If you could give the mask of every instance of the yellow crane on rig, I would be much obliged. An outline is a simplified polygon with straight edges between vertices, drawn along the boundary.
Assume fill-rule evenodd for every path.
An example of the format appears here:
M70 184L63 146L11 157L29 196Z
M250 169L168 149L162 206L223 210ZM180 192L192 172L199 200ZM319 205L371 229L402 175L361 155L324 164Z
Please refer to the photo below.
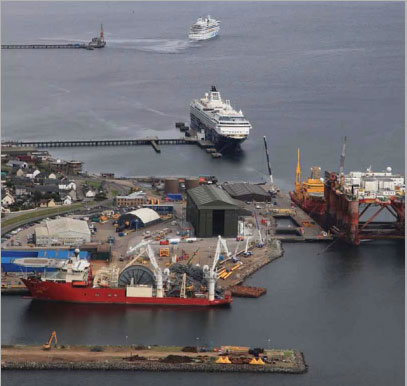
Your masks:
M55 331L54 330L51 334L50 338L49 338L48 342L46 342L43 346L43 350L50 350L51 348L51 344L54 339L55 343L55 348L57 345L57 336Z

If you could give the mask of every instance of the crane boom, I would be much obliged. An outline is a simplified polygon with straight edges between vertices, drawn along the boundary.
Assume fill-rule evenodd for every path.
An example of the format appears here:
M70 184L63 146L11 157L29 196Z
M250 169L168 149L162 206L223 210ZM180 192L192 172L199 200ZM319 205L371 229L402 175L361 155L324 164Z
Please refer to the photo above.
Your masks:
M250 235L248 238L247 236L245 250L245 254L249 253L248 252L248 248L249 242L252 237Z
M264 141L264 144L265 150L267 161L267 165L270 179L270 183L273 185L274 184L273 179L271 168L269 156L268 152L268 148L267 143L266 136L263 137Z
M156 296L161 298L164 294L163 287L163 274L161 269L158 264L156 259L152 248L150 244L150 241L147 241L143 240L138 244L134 247L133 247L128 250L128 254L135 252L139 249L144 246L146 246L145 251L147 254L153 267L155 277L157 286L157 294ZM142 252L137 256L139 257L143 252Z
M342 142L342 151L340 159L340 167L339 172L340 180L340 184L343 185L344 175L344 163L345 159L346 143L347 138L345 135Z
M256 224L256 228L257 228L259 236L259 245L263 246L263 241L261 233L261 231L258 220L257 213L255 207L254 208L254 212Z

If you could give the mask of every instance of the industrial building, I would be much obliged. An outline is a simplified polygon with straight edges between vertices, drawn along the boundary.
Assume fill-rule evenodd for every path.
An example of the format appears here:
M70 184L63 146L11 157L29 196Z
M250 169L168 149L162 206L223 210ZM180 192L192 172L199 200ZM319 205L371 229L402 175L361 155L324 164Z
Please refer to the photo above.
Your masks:
M123 227L132 228L137 228L152 225L160 221L161 219L159 214L155 211L149 208L143 208L133 211L129 212L120 216L118 220L119 228Z
M35 228L35 241L37 246L65 245L72 246L77 246L91 241L91 233L86 221L72 219L70 218L63 218L54 220L46 221L46 226L40 226Z
M187 209L186 213L187 219L194 227L196 236L201 237L212 237L220 235L226 237L235 237L238 232L238 213L240 208L227 192L216 186L212 185L206 185L187 190Z
M147 204L143 205L143 208L149 208L161 215L166 215L175 213L174 212L174 208L173 204Z
M271 195L267 192L259 185L247 183L232 183L230 184L226 183L222 185L224 189L232 198L244 201L248 201L265 202L271 200Z
M140 206L146 203L146 193L142 192L134 192L126 196L116 196L115 199L115 204L120 207L131 207Z

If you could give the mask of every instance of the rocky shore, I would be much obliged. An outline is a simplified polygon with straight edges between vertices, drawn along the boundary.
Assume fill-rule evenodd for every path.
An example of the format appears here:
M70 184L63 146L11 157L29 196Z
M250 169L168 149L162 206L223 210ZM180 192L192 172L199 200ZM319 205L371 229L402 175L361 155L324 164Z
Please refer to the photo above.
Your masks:
M157 362L139 361L141 362L122 362L114 361L92 362L66 362L52 361L48 362L24 361L3 361L1 367L2 370L94 370L117 371L143 371L166 372L170 371L181 372L217 372L272 373L300 374L306 372L307 368L302 362L297 368L287 368L272 366L264 366L241 364L243 365L225 364L193 363L181 364L173 364Z

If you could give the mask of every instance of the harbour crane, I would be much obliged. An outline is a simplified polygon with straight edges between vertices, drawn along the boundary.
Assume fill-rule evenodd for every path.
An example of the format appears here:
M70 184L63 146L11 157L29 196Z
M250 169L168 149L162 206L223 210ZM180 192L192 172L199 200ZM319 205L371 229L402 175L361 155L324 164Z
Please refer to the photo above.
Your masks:
M225 252L227 257L230 257L231 253L229 251L225 240L219 235L213 262L213 263L210 269L208 265L204 265L203 269L205 277L208 281L208 297L209 301L213 301L215 294L215 286L218 276L216 269L216 266L219 260L223 248Z
M57 345L57 336L55 331L54 330L51 334L50 338L49 338L48 342L46 342L43 346L43 350L50 350L51 348L51 344L54 339L55 343L55 348Z

